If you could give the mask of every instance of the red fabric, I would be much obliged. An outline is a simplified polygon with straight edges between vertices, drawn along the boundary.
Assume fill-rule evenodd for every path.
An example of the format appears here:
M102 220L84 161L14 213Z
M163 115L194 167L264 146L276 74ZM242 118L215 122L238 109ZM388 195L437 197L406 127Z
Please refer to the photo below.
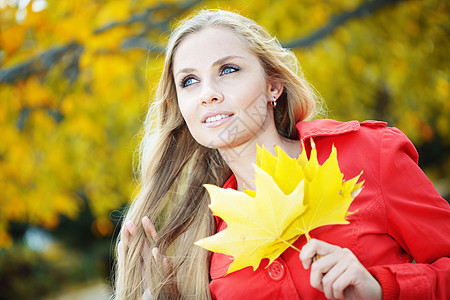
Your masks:
M399 298L400 287L393 273L386 269L381 267L376 266L368 269L370 272L378 281L381 284L383 293L383 300L394 300Z
M361 180L365 180L364 188L348 210L356 212L348 217L350 224L324 226L311 232L311 237L350 249L381 284L385 299L450 299L450 206L436 191L431 183L417 165L418 156L414 147L407 137L397 129L386 127L384 122L368 121L360 123L356 121L343 123L332 120L318 120L310 122L301 122L297 124L299 135L304 142L306 151L310 152L309 138L314 137L320 165L329 157L333 143L337 149L339 165L345 179L351 178L364 171ZM296 299L325 299L324 294L309 285L309 270L305 271L295 250L289 248L277 259L285 268L285 274L281 280L273 280L266 268L267 260L263 260L258 269L254 271L249 267L224 276L233 258L219 253L212 253L210 272L211 277L210 288L213 299ZM223 188L236 188L236 181L233 175ZM302 248L306 241L304 237L300 237L294 244L298 248ZM225 230L226 224L218 219L218 231Z

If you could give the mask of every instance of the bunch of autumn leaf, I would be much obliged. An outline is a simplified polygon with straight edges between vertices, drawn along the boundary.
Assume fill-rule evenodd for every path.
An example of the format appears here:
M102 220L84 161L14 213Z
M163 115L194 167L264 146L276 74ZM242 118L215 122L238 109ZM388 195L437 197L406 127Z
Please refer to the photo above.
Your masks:
M290 158L279 146L275 147L276 157L264 148L257 147L257 165L254 166L256 191L248 190L241 192L231 189L225 189L212 185L205 185L211 198L210 208L214 214L226 222L227 228L212 236L199 240L195 244L208 250L233 256L234 260L228 270L227 274L251 265L255 271L264 257L270 259L268 266L289 247L299 250L292 245L301 235L305 234L308 241L310 231L320 226L334 224L346 224L350 223L344 218L349 214L348 209L353 200L362 188L363 182L356 183L363 172L350 180L344 181L338 165L337 152L334 146L329 157L323 164L319 166L315 145L311 138L312 149L309 161L304 150L298 159Z

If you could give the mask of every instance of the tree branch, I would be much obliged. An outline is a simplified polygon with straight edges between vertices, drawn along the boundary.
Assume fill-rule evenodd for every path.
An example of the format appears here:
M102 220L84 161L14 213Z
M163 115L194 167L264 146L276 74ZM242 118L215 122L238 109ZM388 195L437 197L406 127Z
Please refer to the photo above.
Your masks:
M73 52L81 54L83 47L75 42L68 45L57 48L52 48L49 50L38 56L33 58L29 61L8 69L0 70L0 83L7 83L11 84L18 80L26 78L36 73L44 72L52 67L56 63L61 60L63 56ZM80 57L77 54L76 57Z
M167 9L168 5L164 3L160 3L159 5L155 7L149 8L147 10L142 13L132 15L128 20L121 22L113 22L101 28L95 30L93 33L98 34L113 28L117 26L126 26L131 25L135 23L141 22L144 23L148 23L150 19L150 15L154 12L156 12L163 9Z
M328 23L324 26L313 33L307 36L287 43L282 46L290 48L301 48L310 47L334 31L337 27L341 26L349 20L363 17L389 5L391 5L402 1L404 0L375 0L371 1L365 2L353 11L349 12L345 12L340 15L332 17Z

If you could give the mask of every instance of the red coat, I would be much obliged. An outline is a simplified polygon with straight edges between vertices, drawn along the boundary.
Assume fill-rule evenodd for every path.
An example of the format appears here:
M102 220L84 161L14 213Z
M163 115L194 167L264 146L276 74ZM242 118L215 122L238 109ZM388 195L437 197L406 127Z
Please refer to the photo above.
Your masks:
M450 208L447 202L441 198L417 164L418 155L413 145L399 129L386 127L384 122L368 121L360 123L356 121L343 123L332 120L318 120L310 122L301 122L297 124L300 138L304 141L306 150L310 152L309 138L314 137L320 165L328 158L333 144L336 146L340 168L345 180L353 177L364 171L361 179L365 181L363 190L350 206L349 211L357 211L349 216L350 225L327 225L312 231L311 237L350 249L364 266L378 279L382 286L384 299L450 299ZM264 259L255 273L250 266L225 276L232 257L214 252L211 259L210 273L211 277L210 288L213 299L325 299L324 294L309 285L309 270L305 271L299 259L299 253L289 247L275 262L266 269L268 259ZM223 188L236 188L236 180L232 175ZM293 244L300 249L306 243L303 235ZM219 219L218 231L224 230L227 224Z

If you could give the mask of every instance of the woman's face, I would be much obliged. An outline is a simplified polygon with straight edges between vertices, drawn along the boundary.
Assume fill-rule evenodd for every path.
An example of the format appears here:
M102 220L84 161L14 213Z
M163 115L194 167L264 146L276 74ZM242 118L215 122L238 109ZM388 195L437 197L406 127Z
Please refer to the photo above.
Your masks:
M209 27L197 33L188 35L180 44L174 55L173 74L176 86L179 107L191 133L198 143L211 148L224 149L236 147L256 137L260 133L268 113L268 92L263 69L257 56L250 51L243 41L238 38L232 30L223 28Z

